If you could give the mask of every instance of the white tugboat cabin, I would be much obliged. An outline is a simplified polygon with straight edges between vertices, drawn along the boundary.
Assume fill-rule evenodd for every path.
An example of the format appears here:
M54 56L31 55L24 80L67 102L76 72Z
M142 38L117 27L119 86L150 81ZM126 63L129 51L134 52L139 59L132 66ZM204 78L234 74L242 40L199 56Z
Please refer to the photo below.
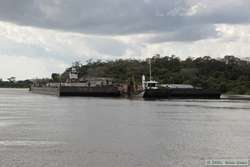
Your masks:
M158 82L153 80L145 81L145 77L143 74L142 79L142 84L143 90L148 89L158 89L159 87L159 83Z

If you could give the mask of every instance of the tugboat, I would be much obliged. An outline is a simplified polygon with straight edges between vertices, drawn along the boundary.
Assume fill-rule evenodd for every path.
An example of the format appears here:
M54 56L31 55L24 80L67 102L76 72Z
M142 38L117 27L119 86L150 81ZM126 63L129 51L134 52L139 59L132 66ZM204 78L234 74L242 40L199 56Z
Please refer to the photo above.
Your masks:
M150 76L150 80L149 81L145 81L145 77L143 74L142 79L143 97L145 99L220 99L221 94L219 91L211 89L205 89L197 87L191 86L193 85L179 84L159 84L159 82L152 80L151 73L151 62L149 61Z

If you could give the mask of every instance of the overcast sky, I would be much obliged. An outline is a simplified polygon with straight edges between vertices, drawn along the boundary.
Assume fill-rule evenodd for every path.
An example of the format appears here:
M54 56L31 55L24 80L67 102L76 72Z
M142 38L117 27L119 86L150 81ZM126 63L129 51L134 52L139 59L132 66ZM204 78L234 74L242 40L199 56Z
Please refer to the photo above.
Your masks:
M249 45L250 37L250 0L193 0L0 0L0 78L6 79L7 77L15 76L19 79L42 77L49 77L52 72L61 72L74 61L79 60L83 62L90 59L145 58L158 53L163 56L174 54L182 58L203 56L222 57L227 54L233 54L240 57L249 57L250 49Z

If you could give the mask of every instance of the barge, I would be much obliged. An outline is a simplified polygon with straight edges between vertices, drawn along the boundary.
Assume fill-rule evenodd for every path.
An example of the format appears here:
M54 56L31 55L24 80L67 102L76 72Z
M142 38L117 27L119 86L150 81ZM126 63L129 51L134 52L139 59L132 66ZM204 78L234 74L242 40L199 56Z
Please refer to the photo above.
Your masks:
M143 81L144 86L144 90L143 97L145 99L220 99L221 94L219 91L211 89L206 89L193 87L192 85L176 84L160 84L156 81L151 81L153 80L149 81Z
M86 78L80 82L62 83L48 83L44 85L35 84L31 86L30 91L35 93L51 95L62 96L79 96L100 97L117 97L122 96L122 92L118 86L112 82L112 79L108 78Z
M69 86L51 87L38 87L32 86L30 89L30 91L34 93L50 95L63 96L80 96L99 97L118 97L122 95L120 91L117 87L110 86L96 87L78 86Z

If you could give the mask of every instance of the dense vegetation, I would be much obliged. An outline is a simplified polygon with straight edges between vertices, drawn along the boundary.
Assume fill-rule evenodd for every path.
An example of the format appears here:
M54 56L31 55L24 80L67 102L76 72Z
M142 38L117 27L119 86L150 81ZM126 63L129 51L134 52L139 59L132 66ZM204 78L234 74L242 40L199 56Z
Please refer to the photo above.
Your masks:
M13 82L15 81L1 81L0 79L0 87L3 88L29 88L32 83L30 80L18 81Z
M175 56L165 57L156 56L151 59L152 65L152 71L153 79L163 83L190 84L200 87L209 88L214 88L218 89L224 93L243 94L250 94L250 62L238 58L233 56L226 56L221 59L215 59L208 56L196 58L187 58L185 61ZM148 60L137 60L131 59L123 60L110 61L89 61L84 65L78 62L76 62L62 74L62 80L66 79L71 68L74 67L79 74L80 77L88 76L105 77L113 77L118 83L126 83L133 79L138 85L141 81L141 77L144 73L148 79L149 71ZM58 80L58 76L54 74L54 79Z

